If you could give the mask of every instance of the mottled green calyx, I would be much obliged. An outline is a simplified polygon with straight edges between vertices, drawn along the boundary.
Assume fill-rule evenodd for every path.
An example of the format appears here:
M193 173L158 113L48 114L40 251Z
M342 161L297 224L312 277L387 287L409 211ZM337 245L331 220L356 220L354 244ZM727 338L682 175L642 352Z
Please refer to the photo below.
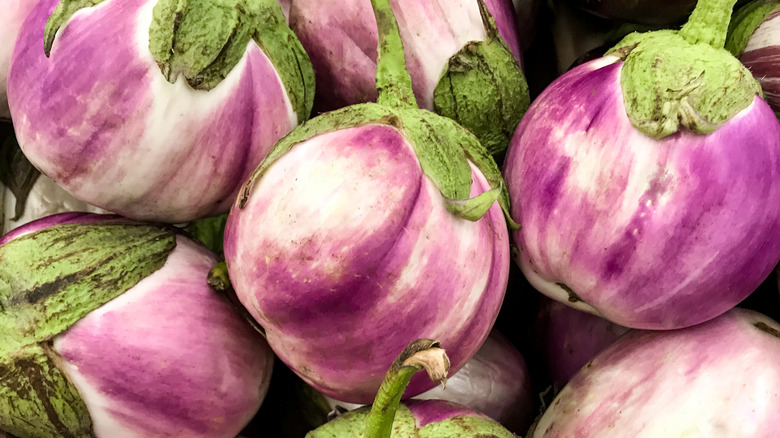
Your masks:
M250 41L254 40L275 66L286 88L299 120L305 120L309 115L313 101L314 72L309 59L298 40L286 24L280 5L274 0L159 0L153 10L153 18L149 31L149 48L166 79L173 84L181 74L193 88L203 90L213 89L226 77L242 58Z
M52 45L56 35L60 28L77 12L82 9L94 6L103 2L105 0L60 0L53 11L46 23L44 31L44 52L47 57L50 55Z
M731 20L725 45L725 47L733 56L739 56L742 52L747 44L749 39L759 26L773 13L780 10L780 1L758 0L749 3L739 8L733 15Z
M59 371L57 361L48 347L52 339L90 312L123 293L162 266L175 245L173 230L156 226L115 222L58 225L16 238L0 247L0 340L0 359L0 428L20 436L91 436L91 424L87 410L70 381Z
M480 11L487 36L486 40L470 42L449 59L442 77L434 90L434 112L452 119L474 134L491 154L500 154L506 149L519 122L530 104L528 86L521 67L506 43L498 32L495 22L483 1L479 0Z
M469 200L472 181L470 161L481 171L492 188L502 188L498 200L508 219L509 199L499 168L493 159L475 137L452 120L427 111L414 108L408 109L395 109L373 103L365 103L344 108L321 115L300 125L276 144L250 177L239 195L239 208L244 207L254 184L272 164L294 146L317 135L344 129L375 124L383 124L395 127L412 145L425 175L429 177L445 198L452 200ZM467 219L476 220L471 213L460 215L466 212L450 202L451 212Z
M756 95L761 95L760 86L747 69L724 48L726 34L730 12L735 0L700 0L690 18L680 31L668 30L629 35L608 53L624 58L624 64L621 71L621 83L627 114L632 124L642 132L652 137L661 138L672 134L683 128L696 133L706 134L715 131L724 123L752 103Z
M223 244L224 242L224 232L227 219L227 214L196 220L187 225L186 230L194 239L200 242L210 250L219 256L220 260L224 258Z

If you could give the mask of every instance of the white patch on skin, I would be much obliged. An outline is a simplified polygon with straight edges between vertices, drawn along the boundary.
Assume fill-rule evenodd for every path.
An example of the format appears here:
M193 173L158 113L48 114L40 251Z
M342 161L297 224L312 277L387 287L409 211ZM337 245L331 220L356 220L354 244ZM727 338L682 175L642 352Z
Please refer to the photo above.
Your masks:
M759 26L748 40L748 41L742 53L759 49L770 46L780 45L780 14L766 21Z
M116 166L124 178L114 186L92 188L98 192L102 192L99 199L113 199L112 194L126 190L136 193L144 193L153 189L159 182L160 177L171 173L171 166L162 166L158 163L174 163L188 159L193 149L191 142L182 140L188 138L193 121L202 120L207 123L210 116L228 101L235 98L236 90L247 67L247 58L251 52L256 52L267 60L266 56L253 40L249 41L246 52L233 69L218 86L208 91L192 89L181 74L173 84L167 81L160 71L149 48L149 28L156 1L148 1L137 10L136 28L133 36L138 57L143 60L150 66L151 82L148 89L139 91L150 94L153 98L151 110L145 115L146 125L143 136L136 141L137 147L124 149L117 154ZM288 97L285 92L285 101L291 126L297 126L297 116ZM144 172L124 172L127 161L132 161L136 167L147 170ZM281 78L276 74L279 85L284 90ZM159 169L155 175L149 175L152 169Z
M3 235L15 228L32 221L56 213L78 211L101 213L108 213L104 210L93 206L75 198L46 176L41 174L34 184L27 198L24 211L18 219L12 220L15 215L16 198L10 189L0 184L4 214L4 221L2 231Z
M424 69L425 82L418 84L419 94L422 98L418 105L422 108L433 110L433 92L441 77L449 58L456 54L469 41L483 41L487 38L479 10L478 2L471 0L437 0L426 7L415 0L394 1L397 11L396 15L402 35L407 56L424 59L419 65ZM436 17L430 18L423 11L428 8L435 11ZM414 29L428 28L427 32L414 32ZM437 29L430 29L433 25Z

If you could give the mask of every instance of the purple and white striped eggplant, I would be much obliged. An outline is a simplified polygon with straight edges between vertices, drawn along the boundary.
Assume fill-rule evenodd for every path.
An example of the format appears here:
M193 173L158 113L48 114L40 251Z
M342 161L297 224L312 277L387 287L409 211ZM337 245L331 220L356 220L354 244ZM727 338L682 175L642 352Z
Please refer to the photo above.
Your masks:
M539 310L535 326L535 340L540 351L547 375L556 389L563 387L577 372L600 352L616 341L621 336L630 330L589 313L578 310L554 300L543 298Z
M762 87L767 102L780 118L780 61L778 57L780 50L780 2L776 1L761 0L751 2L737 10L733 18L726 44L726 48L740 60L751 72Z
M606 56L582 65L561 76L536 99L516 131L503 167L512 202L512 215L523 227L514 234L518 249L515 259L533 287L550 297L628 327L654 329L680 328L703 322L730 309L757 288L780 260L780 124L760 94L760 88L749 71L723 48L733 0L701 0L683 29L630 34Z
M278 143L249 180L228 217L223 241L229 275L238 297L266 331L269 344L286 364L317 390L335 399L357 403L370 402L395 355L412 339L431 336L449 344L454 373L475 354L492 329L506 289L510 262L507 224L503 212L509 207L498 167L475 137L450 119L417 108L404 62L400 39L388 1L376 0L387 34L381 34L381 53L377 77L378 103L366 103L323 114L297 128ZM408 389L413 396L430 388L432 383L416 378Z
M27 15L34 5L35 0L5 0L3 6L3 13L0 19L0 119L10 119L10 112L8 106L6 89L8 72L15 42L22 24Z
M476 135L491 153L504 152L513 132L529 103L528 89L520 64L521 58L512 2L504 0L392 0L391 4L398 21L409 71L419 107L451 118ZM377 91L375 83L377 52L377 31L369 0L344 0L336 2L325 2L318 0L295 0L290 11L290 24L311 57L317 76L317 108L331 110L353 104L376 101Z
M400 438L424 436L430 438L443 438L447 437L474 438L486 437L499 438L516 438L514 434L483 414L452 402L441 400L410 400L400 403L402 395L413 374L424 369L432 381L445 385L450 360L437 341L426 339L419 339L410 343L394 361L389 369L372 405L363 407L340 415L329 422L308 433L305 438L355 437L370 438Z
M248 423L260 406L269 385L274 357L269 347L228 302L209 288L205 278L217 259L212 253L170 228L131 222L116 216L79 213L61 213L24 225L0 239L0 340L0 428L21 437L85 436L110 437L233 437Z
M683 329L668 331L635 331L624 336L601 353L576 375L560 393L540 419L531 437L636 438L683 436L776 438L780 419L780 324L759 313L742 309L734 309L706 323Z
M131 218L177 223L228 212L242 183L276 141L309 116L313 95L313 71L304 50L287 25L277 0L177 2L173 0L41 0L22 26L9 72L8 97L17 137L24 152L36 167L79 199Z
M518 433L523 433L527 430L536 414L532 384L525 360L520 352L502 335L494 329L476 354L456 373L449 377L445 388L437 386L408 400L438 400L454 403L477 411L500 423L508 429ZM325 396L325 401L331 411L341 409L353 410L364 406L360 404L345 403ZM408 405L413 412L412 405Z

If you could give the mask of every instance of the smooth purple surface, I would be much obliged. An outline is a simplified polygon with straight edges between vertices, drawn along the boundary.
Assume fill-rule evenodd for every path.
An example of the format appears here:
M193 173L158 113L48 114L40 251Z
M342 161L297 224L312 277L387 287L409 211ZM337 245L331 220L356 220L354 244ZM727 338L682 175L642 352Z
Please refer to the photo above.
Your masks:
M232 438L247 424L260 406L270 383L273 355L262 337L250 327L226 301L210 289L205 280L209 270L216 262L216 258L204 248L183 237L177 237L177 246L162 268L143 280L126 293L89 314L55 339L54 347L66 365L66 369L87 403L97 436L111 437L124 436L164 437L176 436Z
M408 400L403 402L409 409L416 422L417 427L421 428L428 424L439 422L458 416L463 416L489 418L483 414L461 405L452 402L441 400Z
M504 165L504 173L512 202L512 215L523 227L513 234L519 250L515 259L532 285L544 294L628 327L667 330L696 324L721 314L749 295L770 273L780 258L780 126L768 105L759 98L712 134L702 136L682 131L659 141L642 134L628 122L619 81L621 64L613 58L604 58L584 64L559 78L537 98L521 122L511 142ZM582 301L570 303L570 296L561 284L571 289Z
M390 364L411 340L423 337L438 339L447 350L453 374L475 354L491 330L505 292L509 266L508 233L498 204L476 223L454 217L447 211L437 188L423 175L411 146L396 129L386 125L367 125L318 135L297 145L275 162L253 187L249 201L243 209L233 206L225 230L225 254L232 282L241 301L266 330L268 340L277 355L314 388L335 399L357 403L371 402ZM434 386L426 376L414 376L406 395L416 395ZM481 174L473 169L472 197L489 188Z
M337 2L325 2L317 0L295 0L290 9L290 25L307 51L315 68L317 83L317 106L324 111L358 103L375 101L377 95L375 83L377 48L376 23L370 2L366 0L344 0ZM433 109L433 91L438 83L448 59L459 51L468 41L484 40L484 30L476 0L391 0L403 42L406 61L420 108ZM495 19L499 31L518 60L522 60L511 0L486 0L486 5Z
M42 46L44 24L56 1L43 0L35 8L21 30L13 57L8 84L9 101L19 145L33 164L79 199L131 218L176 223L226 212L233 201L239 185L255 167L274 143L294 126L295 117L280 81L270 62L255 44L250 44L243 59L220 85L208 92L190 89L182 77L175 85L166 82L147 47L153 0L106 0L96 7L81 10L57 32L50 58L45 57Z
M684 329L669 331L635 331L624 336L601 353L585 368L577 374L559 394L539 421L533 437L590 437L607 438L679 436L772 438L776 436L780 419L780 325L762 314L742 309L734 309L706 323Z
M535 326L535 339L542 354L548 376L557 387L561 387L567 383L573 375L601 351L613 343L622 335L631 329L612 323L589 313L574 309L558 301L542 298Z
M744 51L739 55L739 59L751 72L761 85L766 100L776 114L780 114L780 9L768 16L759 26L749 39Z

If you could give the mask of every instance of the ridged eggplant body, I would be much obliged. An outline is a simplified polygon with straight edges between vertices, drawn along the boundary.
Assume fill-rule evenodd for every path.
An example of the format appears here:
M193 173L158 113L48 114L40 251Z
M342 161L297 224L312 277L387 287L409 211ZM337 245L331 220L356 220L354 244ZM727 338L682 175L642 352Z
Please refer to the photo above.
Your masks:
M240 300L263 327L276 354L314 388L335 399L358 403L370 403L395 355L413 339L427 337L438 339L447 349L454 373L475 354L490 332L505 292L509 267L509 247L507 225L497 202L478 220L472 221L453 215L447 208L440 190L423 171L412 145L401 129L386 120L319 133L295 145L271 163L254 183L245 205L233 205L225 231L225 255L232 283ZM492 187L475 165L464 161L471 169L470 197L480 195ZM434 386L427 378L415 376L406 394L415 395Z

